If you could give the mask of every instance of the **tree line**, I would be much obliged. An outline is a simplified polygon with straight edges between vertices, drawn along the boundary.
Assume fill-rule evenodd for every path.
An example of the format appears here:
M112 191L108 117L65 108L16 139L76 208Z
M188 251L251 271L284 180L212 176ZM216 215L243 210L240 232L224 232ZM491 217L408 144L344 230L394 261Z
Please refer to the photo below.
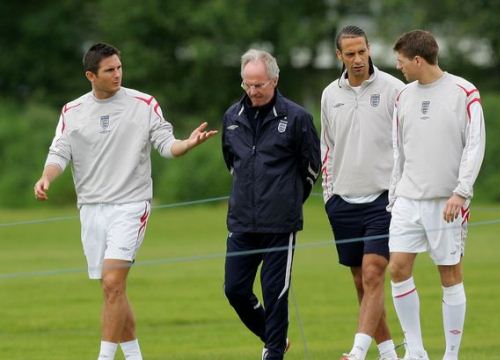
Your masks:
M500 192L497 188L500 172L495 168L496 134L500 134L495 116L499 113L498 89L500 53L500 23L496 15L500 10L500 1L473 0L459 7L452 1L439 2L424 0L415 3L399 0L360 1L254 0L167 1L157 0L132 1L128 0L78 0L50 2L17 2L9 0L0 2L0 156L0 207L27 206L33 203L31 188L40 173L57 121L60 108L68 101L88 91L90 87L83 75L81 58L86 48L94 42L103 41L116 45L123 53L124 85L155 95L161 105L167 119L173 123L179 137L185 136L195 123L205 120L214 128L220 127L220 119L225 109L241 96L239 68L239 56L251 46L265 47L276 56L281 69L279 90L317 115L322 88L338 76L339 68L321 68L316 60L325 54L325 45L333 56L335 30L347 23L355 23L365 28L371 41L383 39L390 43L402 32L416 28L430 29L448 42L444 50L443 67L474 82L482 92L488 136L487 155L477 189L478 196L491 201L500 201ZM216 139L180 161L168 161L153 156L154 181L156 198L162 202L194 199L228 194L230 182L220 154L220 144ZM71 177L68 171L51 190L52 204L70 204L74 202ZM474 53L481 51L482 57L489 53L488 63L480 67L474 65ZM315 116L316 123L319 131L319 117ZM461 43L471 46L450 46Z

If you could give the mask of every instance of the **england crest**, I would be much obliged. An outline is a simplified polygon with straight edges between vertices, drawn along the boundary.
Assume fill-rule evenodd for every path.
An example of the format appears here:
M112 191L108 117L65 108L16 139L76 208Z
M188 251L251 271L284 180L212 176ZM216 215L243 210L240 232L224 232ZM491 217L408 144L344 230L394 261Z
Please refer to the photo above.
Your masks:
M279 124L278 125L278 132L280 133L284 133L286 131L287 125L288 122L283 120L280 120Z
M421 107L421 111L424 115L428 113L430 105L430 101L422 101Z
M380 101L380 94L372 94L370 98L370 105L373 107L377 107L379 105Z
M101 129L100 133L105 133L109 132L109 127L110 123L109 119L109 115L105 115L100 117L100 123Z

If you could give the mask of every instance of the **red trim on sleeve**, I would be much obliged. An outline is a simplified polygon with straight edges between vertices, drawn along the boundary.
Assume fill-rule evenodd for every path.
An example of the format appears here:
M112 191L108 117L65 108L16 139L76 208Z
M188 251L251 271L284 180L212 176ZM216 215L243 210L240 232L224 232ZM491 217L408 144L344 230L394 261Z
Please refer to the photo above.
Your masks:
M68 104L65 104L63 108L63 111L61 112L65 113L71 109L75 108L81 105L81 103L77 103L79 104L73 105L68 107Z
M477 102L481 103L480 99L478 98L474 98L474 99L470 101L467 105L467 112L469 120L470 123L471 119L470 107L473 103Z
M159 105L158 101L154 107L154 111L160 118L161 119L163 118L161 114L158 112Z
M154 98L152 95L149 99L148 99L141 97L137 96L133 97L139 100L143 101L149 106Z
M473 89L469 91L465 88L459 84L455 84L459 87L466 93L467 97L471 95L471 94L475 92L479 92L477 88L473 88Z

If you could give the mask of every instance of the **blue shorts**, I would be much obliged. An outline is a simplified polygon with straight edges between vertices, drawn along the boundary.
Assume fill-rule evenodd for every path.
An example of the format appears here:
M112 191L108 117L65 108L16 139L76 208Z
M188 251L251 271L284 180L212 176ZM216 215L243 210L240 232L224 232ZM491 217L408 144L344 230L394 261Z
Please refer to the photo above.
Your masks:
M371 203L359 204L350 204L337 195L332 196L327 202L325 206L326 210L334 235L339 258L339 263L348 266L353 267L362 266L363 254L377 254L389 259L388 235L391 218L391 214L385 210L388 203L388 192L386 191ZM362 240L366 237L376 237L373 239L369 239ZM349 239L359 239L348 243Z

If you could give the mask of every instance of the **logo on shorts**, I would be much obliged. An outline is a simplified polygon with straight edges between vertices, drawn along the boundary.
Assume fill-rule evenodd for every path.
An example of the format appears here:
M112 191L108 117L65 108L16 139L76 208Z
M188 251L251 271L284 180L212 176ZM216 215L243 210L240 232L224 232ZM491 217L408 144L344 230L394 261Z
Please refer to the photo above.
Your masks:
M109 115L105 115L100 117L100 123L101 129L100 133L102 134L110 132L109 128L110 122Z
M379 105L380 101L380 94L372 94L370 98L370 105L373 107L377 107Z
M430 107L430 101L423 101L421 105L421 111L425 116L428 112Z
M280 133L284 133L286 131L287 125L288 122L283 120L280 120L279 124L278 125L278 132Z
M236 125L231 125L226 128L229 130L234 130L238 128L240 126Z

